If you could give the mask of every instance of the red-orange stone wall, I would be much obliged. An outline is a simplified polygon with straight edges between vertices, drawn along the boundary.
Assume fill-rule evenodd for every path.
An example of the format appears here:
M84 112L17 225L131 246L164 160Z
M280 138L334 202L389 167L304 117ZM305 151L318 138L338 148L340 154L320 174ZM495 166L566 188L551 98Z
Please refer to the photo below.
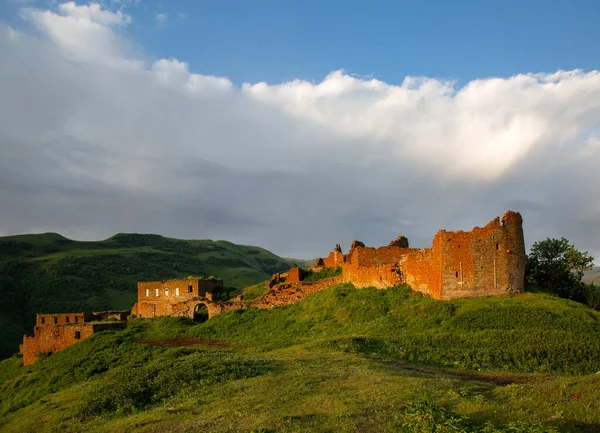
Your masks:
M117 317L124 320L128 312L112 311L93 313L74 313L36 314L36 323L33 336L24 336L23 342L20 346L20 352L23 356L23 365L27 365L37 361L38 355L57 352L82 341L96 332L109 328L121 326L123 322L99 323L88 323L91 321Z
M471 232L441 230L434 237L431 248L419 249L390 246L375 248L358 246L345 257L338 251L334 251L323 261L326 268L341 266L343 281L353 283L357 288L368 287L385 288L405 283L416 290L438 299L445 299L497 295L513 291L522 291L524 287L525 253L521 215L515 212L508 211L504 215L501 223L498 217L482 228L476 227Z
M291 268L288 273L288 275L285 281L289 283L294 282L300 282L302 279L302 269L298 268Z
M162 316L184 316L193 317L193 310L190 314L185 304L192 299L205 297L223 284L223 280L185 279L180 280L174 280L151 282L138 282L138 301L132 312L140 317L151 318Z
M337 251L334 251L329 254L327 258L323 259L325 269L326 268L336 268L340 266L344 263L344 256L341 252Z

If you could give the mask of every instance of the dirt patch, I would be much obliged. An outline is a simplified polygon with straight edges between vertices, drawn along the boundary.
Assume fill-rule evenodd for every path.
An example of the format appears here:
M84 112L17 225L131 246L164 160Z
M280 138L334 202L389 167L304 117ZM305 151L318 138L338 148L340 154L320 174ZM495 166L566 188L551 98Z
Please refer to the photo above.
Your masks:
M212 349L223 349L231 347L231 343L222 340L201 338L197 337L178 337L176 338L148 339L137 339L136 342L141 344L145 344L157 347L194 347Z
M426 375L441 375L468 381L477 381L491 383L502 386L512 384L522 384L537 381L541 379L540 375L512 373L489 373L465 371L453 370L454 369L420 366L381 359L377 359L378 361L393 365L401 369Z

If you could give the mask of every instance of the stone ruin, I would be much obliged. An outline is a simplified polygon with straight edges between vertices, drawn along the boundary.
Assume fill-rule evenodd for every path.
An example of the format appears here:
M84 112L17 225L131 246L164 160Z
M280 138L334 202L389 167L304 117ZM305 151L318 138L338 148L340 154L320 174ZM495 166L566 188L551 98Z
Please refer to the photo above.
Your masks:
M23 356L23 365L28 365L36 361L40 356L60 351L87 338L97 332L107 329L118 327L123 327L130 312L126 311L106 311L102 312L92 312L49 314L37 314L33 336L24 336L23 342L20 346L20 352Z
M138 300L130 314L145 318L172 316L193 318L198 308L207 307L208 318L230 311L252 307L266 309L298 302L309 295L341 283L351 283L357 288L373 287L383 289L406 283L414 290L438 299L449 300L459 298L489 296L523 291L526 259L521 214L508 210L501 219L496 218L482 228L476 227L469 232L440 230L434 237L431 248L410 248L407 237L400 236L385 246L377 248L367 247L361 242L354 240L348 253L344 255L339 243L326 258L318 258L310 271L317 272L322 269L341 268L341 275L312 282L303 281L305 272L299 268L292 268L287 273L275 274L267 284L267 292L259 299L245 302L241 296L225 302L214 302L212 296L214 290L223 286L223 280L186 279L138 283ZM33 337L25 336L21 349L24 365L34 362L40 353L52 353L76 343L103 329L123 325L130 312L103 312L96 313L38 314Z
M358 241L353 242L348 254L344 255L338 246L325 258L316 260L317 268L342 268L342 281L351 283L358 288L370 287L385 288L407 283L412 289L439 299L445 300L468 297L488 296L523 291L526 254L522 226L522 218L519 213L507 211L502 218L496 218L482 228L476 226L471 232L441 230L435 235L431 247L422 249L409 248L408 238L400 236L387 246L378 248L366 247Z

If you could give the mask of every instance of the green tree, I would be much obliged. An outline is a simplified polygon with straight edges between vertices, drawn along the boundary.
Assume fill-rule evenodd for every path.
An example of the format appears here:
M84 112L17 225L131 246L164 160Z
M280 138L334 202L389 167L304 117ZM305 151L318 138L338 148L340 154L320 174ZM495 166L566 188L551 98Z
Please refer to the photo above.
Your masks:
M546 238L548 239L534 243L527 258L526 275L526 281L561 297L582 302L586 302L586 285L582 281L584 271L592 268L594 258L589 256L588 252L581 252L565 238L557 239Z

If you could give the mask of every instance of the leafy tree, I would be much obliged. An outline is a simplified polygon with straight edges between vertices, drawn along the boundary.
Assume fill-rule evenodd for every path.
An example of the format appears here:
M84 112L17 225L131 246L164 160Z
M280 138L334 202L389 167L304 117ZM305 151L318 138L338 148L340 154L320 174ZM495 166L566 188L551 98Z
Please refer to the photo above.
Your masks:
M586 285L581 281L585 271L591 269L594 259L586 252L579 251L566 238L556 239L547 238L546 240L534 243L527 258L526 275L526 281L561 297L582 302L586 302Z

